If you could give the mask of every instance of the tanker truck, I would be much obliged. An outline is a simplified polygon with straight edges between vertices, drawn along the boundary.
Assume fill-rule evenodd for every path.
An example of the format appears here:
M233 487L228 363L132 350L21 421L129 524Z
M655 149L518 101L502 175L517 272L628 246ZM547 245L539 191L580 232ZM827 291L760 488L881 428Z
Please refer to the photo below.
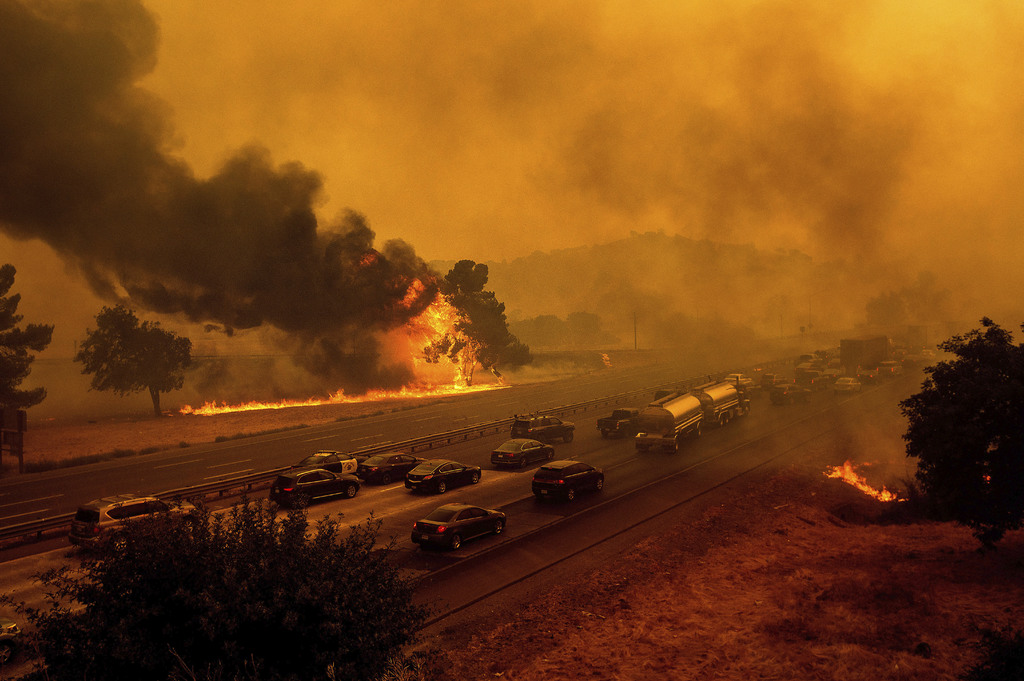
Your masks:
M724 425L737 416L743 416L750 412L750 400L746 391L739 383L725 382L707 384L694 389L692 393L699 399L703 410L703 417L706 425Z
M653 448L665 450L678 451L678 439L691 435L699 435L704 412L700 401L696 396L689 393L674 392L651 403L640 411L637 421L638 432L635 438L636 450L642 452Z
M674 393L653 402L641 410L637 420L638 433L635 438L636 448L640 452L652 449L678 451L679 440L685 436L699 436L703 425L721 426L729 422L732 418L746 415L749 411L751 401L743 389L729 382L704 384L686 393Z

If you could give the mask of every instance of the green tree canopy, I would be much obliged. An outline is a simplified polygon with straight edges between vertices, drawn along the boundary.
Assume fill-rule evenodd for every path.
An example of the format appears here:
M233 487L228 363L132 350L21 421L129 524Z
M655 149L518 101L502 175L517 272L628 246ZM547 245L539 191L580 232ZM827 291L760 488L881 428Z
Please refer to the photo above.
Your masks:
M36 629L32 642L47 668L39 678L105 681L179 679L257 679L264 680L377 679L389 660L411 641L427 613L411 601L413 588L388 559L390 551L375 546L380 521L368 521L345 531L331 516L310 527L304 510L293 511L278 519L274 505L244 500L225 513L211 514L203 506L182 514L131 521L83 557L81 568L60 567L40 576L50 600L42 609L19 606Z
M462 314L463 320L456 325L455 333L447 335L424 350L425 357L430 361L437 361L442 354L455 362L461 363L464 377L470 383L472 375L472 364L478 362L484 368L497 375L499 365L517 366L529 363L531 359L528 347L522 343L509 331L504 304L499 302L493 292L484 290L488 277L488 267L466 259L457 263L440 282L439 291Z
M162 329L157 322L140 322L134 313L123 304L112 308L104 307L96 317L97 325L96 330L87 330L87 335L74 359L83 364L82 374L93 374L91 388L102 391L110 390L122 396L147 389L152 399L155 416L161 416L160 393L180 389L184 381L184 370L191 365L191 340Z
M14 283L16 268L10 264L5 264L0 267L0 408L19 409L33 406L41 402L46 396L46 390L41 387L30 390L22 390L17 387L29 375L34 357L30 352L40 352L50 344L53 330L53 325L30 324L21 329L18 325L24 317L16 312L21 299L20 294L8 295Z
M991 546L1009 530L1020 528L1024 519L1024 345L1014 345L1011 334L986 317L980 321L983 327L947 340L938 346L956 358L925 368L927 375L920 391L899 404L909 423L904 437L907 455L918 459L917 477L930 501L941 515L969 527L986 546Z

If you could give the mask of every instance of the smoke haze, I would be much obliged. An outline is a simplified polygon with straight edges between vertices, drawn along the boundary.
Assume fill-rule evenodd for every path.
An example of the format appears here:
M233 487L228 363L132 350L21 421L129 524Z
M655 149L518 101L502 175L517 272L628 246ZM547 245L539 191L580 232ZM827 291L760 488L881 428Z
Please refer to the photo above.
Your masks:
M163 0L106 0L91 3L0 0L0 249L11 249L27 319L61 324L34 289L64 276L38 274L55 262L35 240L43 240L102 301L125 296L147 308L234 330L271 325L298 346L313 349L308 365L327 368L343 357L380 355L379 331L401 323L412 311L398 305L411 278L429 275L420 258L500 262L554 249L615 242L635 230L748 245L768 253L800 251L820 264L841 260L845 289L828 292L837 305L909 286L926 270L976 318L992 308L1020 310L1024 160L1024 5L1008 0L980 2L876 0L860 3L810 3L791 0L656 3L573 0L516 2L307 2ZM377 363L356 382L399 381L403 368ZM674 296L675 282L658 292L638 265L636 289L653 301ZM729 280L732 291L764 288L757 274Z

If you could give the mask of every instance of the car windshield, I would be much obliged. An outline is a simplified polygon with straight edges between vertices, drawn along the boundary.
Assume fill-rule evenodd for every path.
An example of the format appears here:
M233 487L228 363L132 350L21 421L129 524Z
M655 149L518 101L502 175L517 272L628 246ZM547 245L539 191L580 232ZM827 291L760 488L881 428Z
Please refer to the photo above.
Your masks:
M328 455L311 455L300 461L298 465L317 465L328 460Z
M98 509L88 508L80 508L76 511L75 520L86 522L97 522L99 519L99 513Z
M508 441L498 447L498 451L507 451L516 452L520 451L523 447L525 443L514 441Z
M381 455L376 455L370 457L363 462L365 465L370 466L379 465L385 463L388 457Z
M425 474L433 472L433 471L444 462L428 461L420 464L413 468L410 472L412 474Z
M541 480L549 480L562 478L563 473L563 469L560 468L556 469L543 467L536 471L534 477Z
M460 509L454 509L445 507L441 507L436 509L426 516L425 520L440 522L448 522L455 518Z

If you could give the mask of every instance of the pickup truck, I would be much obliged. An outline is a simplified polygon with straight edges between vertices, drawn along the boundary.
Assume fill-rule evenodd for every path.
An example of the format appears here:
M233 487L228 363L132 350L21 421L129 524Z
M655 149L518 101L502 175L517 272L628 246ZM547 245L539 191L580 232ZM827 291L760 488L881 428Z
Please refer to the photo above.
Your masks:
M611 415L597 420L597 428L601 433L602 437L607 438L623 436L634 436L637 432L637 427L639 412L640 410L636 408L622 408L615 409Z

